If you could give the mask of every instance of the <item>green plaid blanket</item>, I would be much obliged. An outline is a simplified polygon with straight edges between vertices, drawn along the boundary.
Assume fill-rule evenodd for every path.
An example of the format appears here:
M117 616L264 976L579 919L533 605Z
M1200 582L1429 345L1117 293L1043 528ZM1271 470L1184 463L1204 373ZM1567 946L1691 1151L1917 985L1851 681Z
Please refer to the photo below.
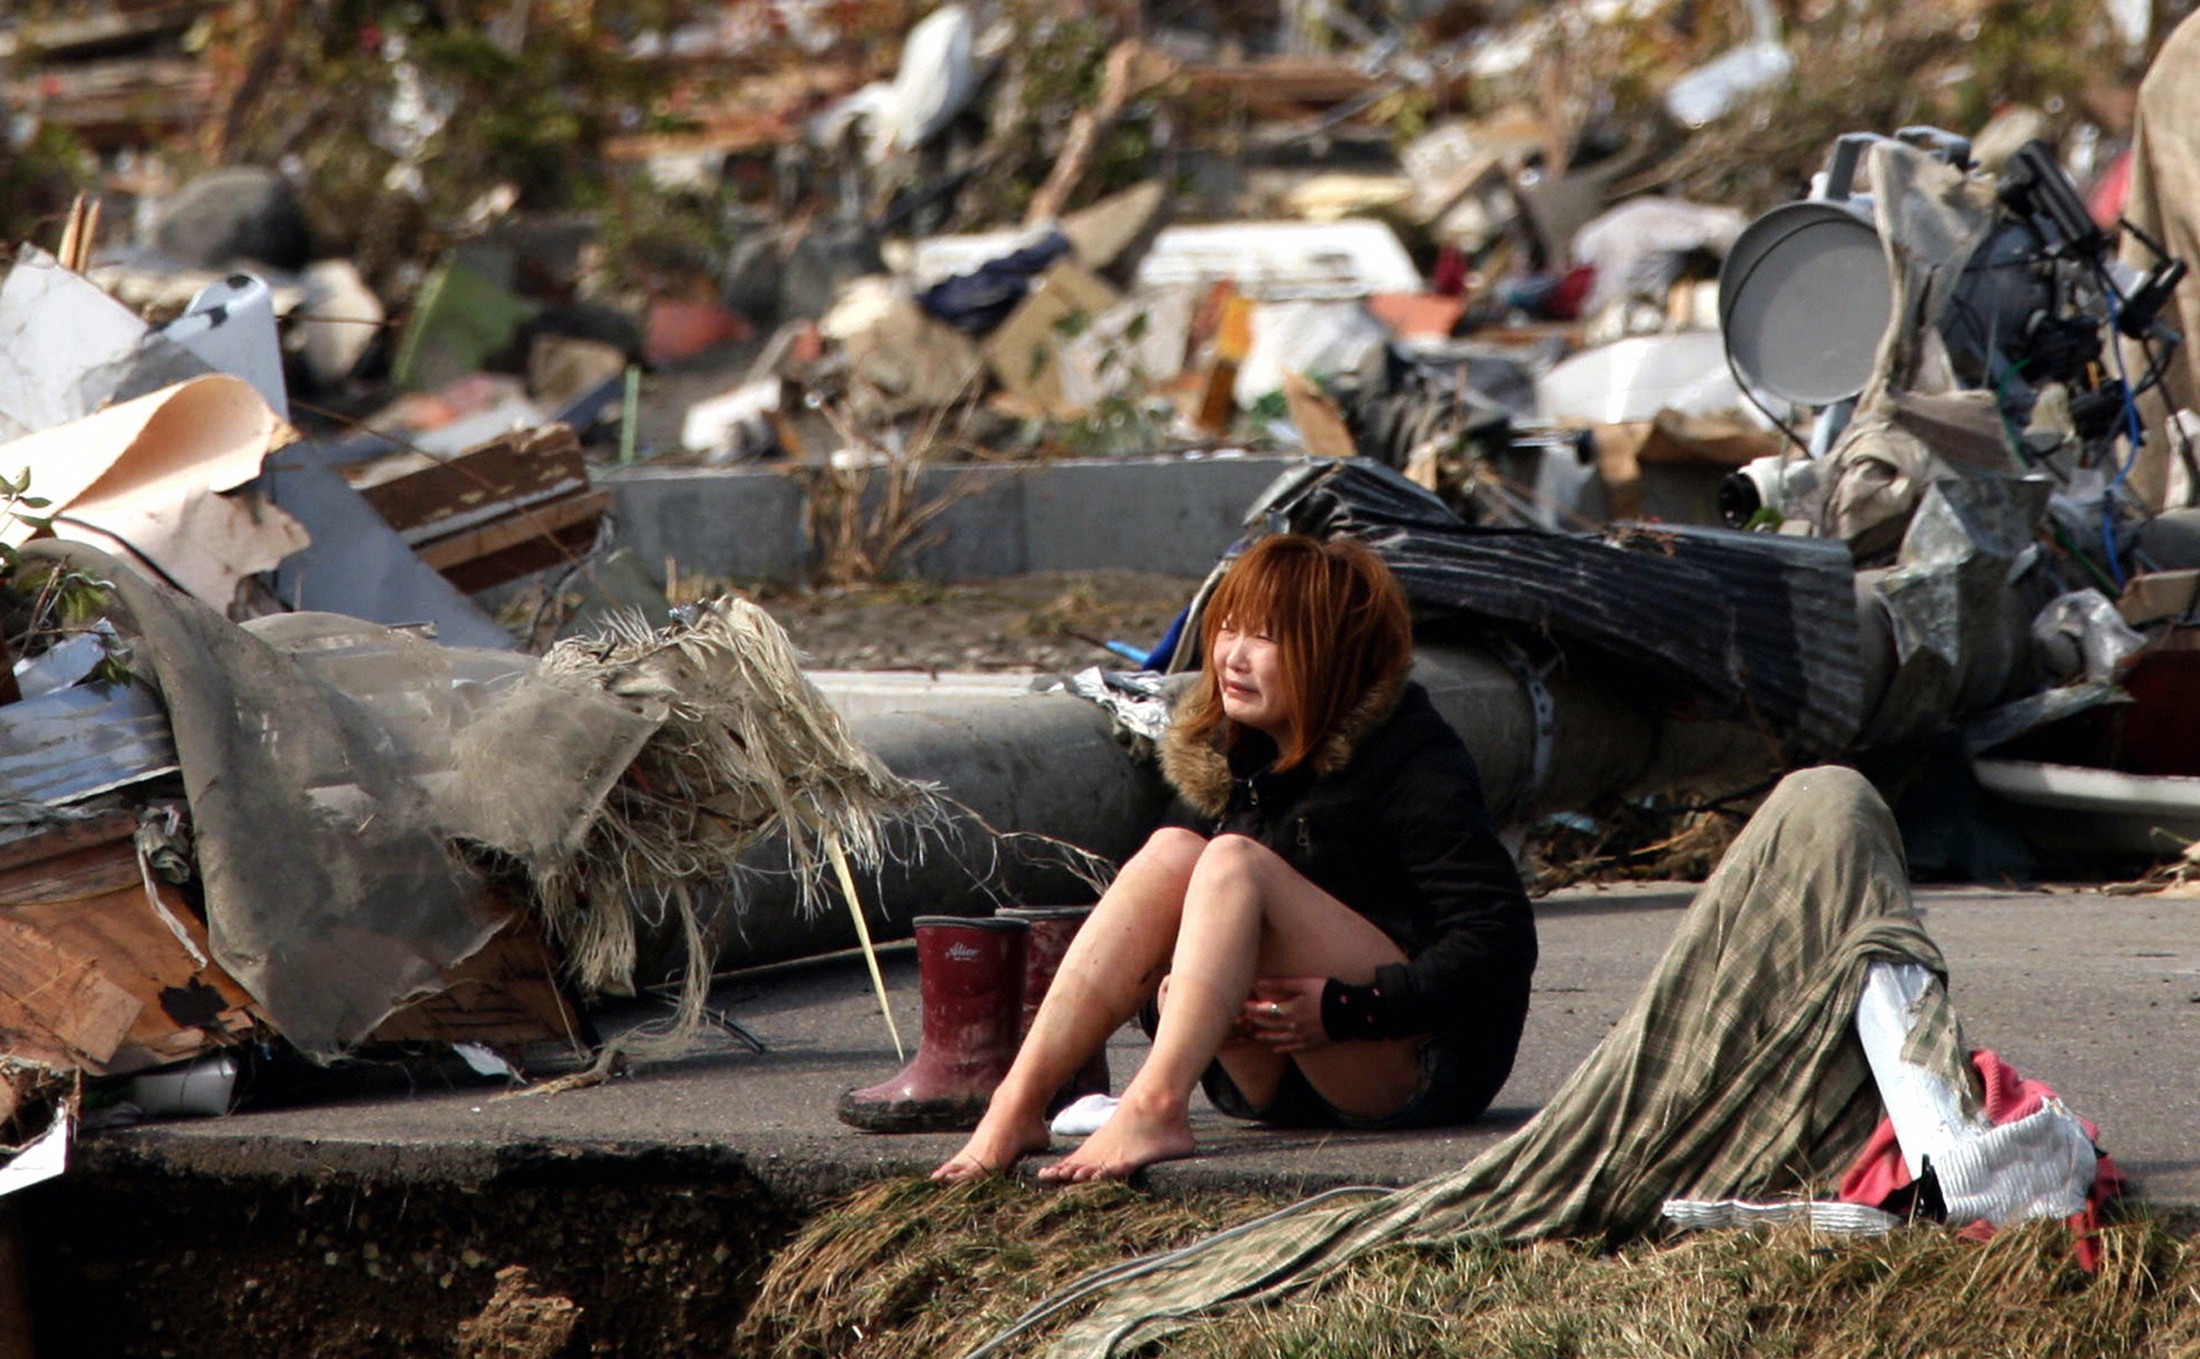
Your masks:
M1885 805L1854 771L1829 766L1789 775L1752 819L1686 914L1658 968L1624 1018L1532 1122L1461 1169L1399 1191L1351 1190L1324 1195L1178 1251L1103 1270L1048 1301L971 1356L978 1359L1038 1322L1097 1296L1099 1302L1054 1345L1054 1359L1128 1352L1221 1305L1269 1297L1309 1284L1378 1246L1437 1243L1479 1233L1510 1242L1564 1236L1624 1241L1653 1225L1666 1198L1756 1198L1809 1189L1841 1174L1883 1113L1852 1022L1867 963L1876 957L1918 963L1944 976L1944 963L1912 908L1897 830ZM1967 1088L1972 1080L1953 1018L1943 1013L1918 1026L1935 1051L1915 1055ZM1946 1011L1945 988L1934 987L1931 1003Z

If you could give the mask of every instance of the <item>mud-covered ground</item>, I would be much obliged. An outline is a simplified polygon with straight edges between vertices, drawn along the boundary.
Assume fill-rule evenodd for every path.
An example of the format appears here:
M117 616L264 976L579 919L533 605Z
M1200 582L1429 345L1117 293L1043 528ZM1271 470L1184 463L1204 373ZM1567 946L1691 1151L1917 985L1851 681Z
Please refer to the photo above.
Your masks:
M769 1255L791 1234L793 1212L749 1183L654 1172L645 1164L624 1163L540 1180L480 1188L166 1177L69 1177L23 1195L20 1210L40 1359L276 1359L575 1359L579 1356L724 1359Z
M1198 587L1198 580L1120 570L1072 573L1044 573L959 585L908 582L841 590L765 591L757 595L816 669L1055 673L1093 666L1128 667L1133 662L1106 649L1105 642L1121 641L1141 650L1152 648Z

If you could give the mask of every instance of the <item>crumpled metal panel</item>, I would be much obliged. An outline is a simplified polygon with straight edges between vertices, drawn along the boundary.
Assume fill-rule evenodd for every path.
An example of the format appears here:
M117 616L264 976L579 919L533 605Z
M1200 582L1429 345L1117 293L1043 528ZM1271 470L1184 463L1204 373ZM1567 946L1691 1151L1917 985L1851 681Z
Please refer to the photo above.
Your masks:
M1489 625L1495 632L1542 634L1568 653L1590 651L1645 680L1644 701L1689 700L1711 715L1752 721L1778 740L1793 761L1847 750L1859 728L1863 697L1852 565L1844 545L1801 538L1657 525L1620 525L1601 536L1467 525L1419 487L1379 463L1315 462L1272 486L1252 515L1273 530L1360 537L1395 571L1424 620Z
M0 707L0 801L61 806L177 771L177 755L166 712L157 693L144 683L75 685Z

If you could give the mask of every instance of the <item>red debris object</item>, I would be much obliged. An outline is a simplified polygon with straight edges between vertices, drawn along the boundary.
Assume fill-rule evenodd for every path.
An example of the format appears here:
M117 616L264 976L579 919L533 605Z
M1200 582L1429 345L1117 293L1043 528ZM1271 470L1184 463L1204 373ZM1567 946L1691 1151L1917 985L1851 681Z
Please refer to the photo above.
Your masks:
M1468 307L1464 297L1424 293L1420 294L1392 293L1371 295L1366 304L1370 313L1397 337L1408 340L1423 339L1440 340L1451 337Z
M2113 160L2095 183L2088 198L2088 213L2097 226L2110 231L2115 229L2128 201L2132 183L2134 160L2132 149L2127 148Z
M746 342L754 338L754 328L745 318L713 301L660 297L650 301L645 321L644 361L653 367L689 359L725 342Z

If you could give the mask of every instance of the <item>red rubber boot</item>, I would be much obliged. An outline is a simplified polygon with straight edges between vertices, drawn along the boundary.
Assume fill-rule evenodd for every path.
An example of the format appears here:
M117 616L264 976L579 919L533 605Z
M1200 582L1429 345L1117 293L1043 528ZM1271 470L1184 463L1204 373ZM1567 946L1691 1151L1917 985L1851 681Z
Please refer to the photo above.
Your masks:
M1019 1037L1029 1034L1033 1020L1077 931L1094 908L1090 906L1002 907L996 917L1024 921L1028 924ZM1073 1076L1048 1104L1050 1114L1088 1093L1109 1094L1111 1077L1104 1044Z
M920 915L913 921L919 962L922 1026L918 1052L903 1071L885 1083L844 1093L836 1110L841 1121L863 1130L890 1133L965 1131L974 1128L1017 1051L1027 926L1019 920Z

